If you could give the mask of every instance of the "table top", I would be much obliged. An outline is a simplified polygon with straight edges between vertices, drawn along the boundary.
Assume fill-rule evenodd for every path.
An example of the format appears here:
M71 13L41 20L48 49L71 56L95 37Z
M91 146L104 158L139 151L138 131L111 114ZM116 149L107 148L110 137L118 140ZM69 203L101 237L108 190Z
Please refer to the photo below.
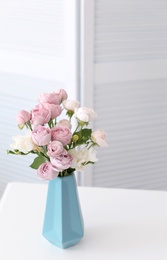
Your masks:
M147 191L104 188L86 187L78 187L79 194L85 227L85 234L83 239L75 246L65 249L61 249L49 243L42 235L42 230L47 190L47 184L42 184L12 183L8 184L0 203L0 259L5 260L28 260L33 259L48 260L57 259L80 260L84 259L125 260L167 260L167 192L157 191Z

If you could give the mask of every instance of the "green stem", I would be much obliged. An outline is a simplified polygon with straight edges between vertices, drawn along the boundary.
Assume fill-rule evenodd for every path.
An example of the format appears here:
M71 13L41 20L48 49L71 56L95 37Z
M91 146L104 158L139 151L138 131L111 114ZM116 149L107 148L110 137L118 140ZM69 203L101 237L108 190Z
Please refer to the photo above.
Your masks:
M77 131L80 126L80 124L78 124L73 134L74 135Z
M50 160L49 155L48 157L44 149L41 149L43 150L38 153L45 157L49 162Z
M52 119L50 119L49 123L48 121L49 128L53 128L55 125ZM56 119L55 118L55 120L56 120ZM56 121L55 122L56 124Z
M90 146L87 148L88 150L92 147L98 145L96 143L92 142Z
M27 128L28 128L32 131L33 131L32 127L30 123L30 122L29 120L26 124Z

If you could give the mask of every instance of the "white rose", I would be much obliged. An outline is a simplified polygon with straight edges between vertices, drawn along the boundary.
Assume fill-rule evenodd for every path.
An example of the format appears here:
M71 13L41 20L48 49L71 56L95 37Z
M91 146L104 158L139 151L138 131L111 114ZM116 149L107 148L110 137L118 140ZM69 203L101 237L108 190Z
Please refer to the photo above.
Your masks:
M13 137L13 142L14 140L13 144L10 145L13 150L18 150L24 153L30 152L30 151L34 150L36 146L35 145L32 140L31 135L31 131L27 131L27 134L26 132L25 136L18 135L18 136Z
M67 99L68 100L64 100L62 103L63 107L67 110L69 111L73 111L74 113L75 108L78 108L80 104L79 102L75 100L71 100Z
M101 147L108 146L108 145L105 139L106 139L106 134L103 130L99 129L101 130L98 130L92 133L91 138L93 142L97 144L97 145Z
M76 108L75 110L75 114L76 118L80 120L81 121L85 122L85 123L89 122L93 120L97 117L97 115L93 109L85 107L80 107L82 108Z
M84 169L84 165L89 162L94 162L98 161L97 157L96 156L97 151L96 150L92 148L88 149L84 147L80 150L73 149L69 150L69 152L68 153L72 155L73 159L72 166L70 167L77 169L75 170L82 171Z

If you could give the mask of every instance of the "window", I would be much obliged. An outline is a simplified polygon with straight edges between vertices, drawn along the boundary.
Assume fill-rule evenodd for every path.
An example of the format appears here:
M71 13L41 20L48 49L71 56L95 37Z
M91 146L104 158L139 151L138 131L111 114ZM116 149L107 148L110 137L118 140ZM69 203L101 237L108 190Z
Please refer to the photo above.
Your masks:
M6 155L6 151L12 141L12 136L18 135L15 118L19 110L24 109L28 110L35 106L37 102L37 98L40 93L52 92L56 89L63 88L69 93L71 99L78 98L78 40L77 36L78 30L77 16L78 5L76 0L69 1L65 0L32 0L28 1L22 0L2 0L0 3L0 87L1 119L1 125L0 132L2 138L0 151L1 155L0 186L0 195L8 181L38 181L33 171L27 166L32 162L32 158L27 156L21 160L19 157Z

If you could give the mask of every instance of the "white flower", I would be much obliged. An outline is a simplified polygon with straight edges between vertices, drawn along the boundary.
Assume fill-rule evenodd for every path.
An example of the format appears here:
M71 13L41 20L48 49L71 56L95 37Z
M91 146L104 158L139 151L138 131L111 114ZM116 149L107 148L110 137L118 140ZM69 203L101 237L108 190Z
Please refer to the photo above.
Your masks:
M80 107L82 108L76 108L75 110L75 114L76 118L83 122L87 123L93 120L97 117L97 115L93 109L85 107Z
M73 149L69 150L69 152L68 153L72 155L73 159L72 166L70 167L77 169L75 170L82 171L84 168L85 164L89 162L93 162L93 163L99 160L97 159L96 154L97 153L95 149L92 148L88 149L85 147L80 150Z
M62 103L63 107L67 110L69 111L73 111L74 113L75 108L78 108L80 104L79 102L75 100L71 100L67 99L68 100L64 100Z
M18 135L13 137L13 142L14 140L13 144L10 145L13 150L18 150L24 153L30 152L30 151L34 150L36 146L35 145L32 140L31 136L31 132L30 130L26 132L25 136Z
M106 137L106 135L104 131L100 129L92 133L91 138L95 144L96 143L98 146L103 147L101 146L105 147L103 146L108 146L108 145L105 139Z

